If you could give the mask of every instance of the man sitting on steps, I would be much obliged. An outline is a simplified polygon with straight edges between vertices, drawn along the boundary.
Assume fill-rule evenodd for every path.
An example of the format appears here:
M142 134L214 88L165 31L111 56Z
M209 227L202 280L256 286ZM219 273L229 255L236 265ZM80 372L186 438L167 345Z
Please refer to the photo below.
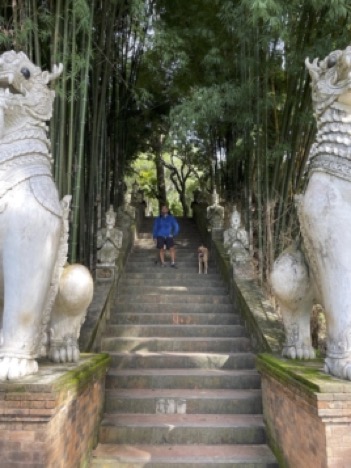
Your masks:
M179 232L179 226L177 221L174 216L171 215L167 206L162 204L161 210L161 214L155 219L153 227L153 238L156 242L156 246L159 250L159 254L161 266L165 266L164 255L165 257L164 248L170 251L171 261L171 267L176 268L175 261L175 257L174 238Z

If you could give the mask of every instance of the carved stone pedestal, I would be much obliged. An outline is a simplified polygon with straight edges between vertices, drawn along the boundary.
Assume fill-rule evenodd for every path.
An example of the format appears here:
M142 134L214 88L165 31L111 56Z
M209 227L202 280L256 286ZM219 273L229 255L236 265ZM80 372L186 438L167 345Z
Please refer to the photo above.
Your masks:
M62 364L40 363L38 374L14 381L0 383L0 468L22 466L34 468L72 467L87 466L91 451L96 442L98 427L103 407L106 370L110 359L106 354L92 355L82 354L80 364Z
M223 239L223 229L221 228L212 228L211 231L211 238L214 240L218 240L222 241Z
M96 279L99 281L108 281L110 282L114 280L115 276L115 266L111 266L111 264L98 264L96 267Z
M290 361L270 355L263 354L258 357L257 367L262 377L263 410L270 444L282 467L315 467L338 468L351 466L351 382L344 381L327 375L322 372L323 366L322 360L304 361Z

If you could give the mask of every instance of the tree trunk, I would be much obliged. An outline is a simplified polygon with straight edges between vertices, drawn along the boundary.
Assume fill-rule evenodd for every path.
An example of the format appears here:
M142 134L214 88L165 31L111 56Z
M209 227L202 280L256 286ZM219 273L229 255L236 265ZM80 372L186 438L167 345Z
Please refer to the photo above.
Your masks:
M155 158L156 173L157 179L157 188L159 205L159 209L161 209L161 206L167 203L166 187L165 180L165 176L164 167L162 159L162 141L160 135L160 139L157 146Z

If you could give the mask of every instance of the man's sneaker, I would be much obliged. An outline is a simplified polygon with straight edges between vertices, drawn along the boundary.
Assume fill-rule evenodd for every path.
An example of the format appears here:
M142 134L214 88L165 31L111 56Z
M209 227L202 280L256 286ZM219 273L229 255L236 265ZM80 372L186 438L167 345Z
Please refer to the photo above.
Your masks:
M170 267L171 265L171 268L177 268L176 264L175 263L171 263Z
M164 262L162 263L161 261L161 265L160 263L161 267L165 267L166 265L166 263Z

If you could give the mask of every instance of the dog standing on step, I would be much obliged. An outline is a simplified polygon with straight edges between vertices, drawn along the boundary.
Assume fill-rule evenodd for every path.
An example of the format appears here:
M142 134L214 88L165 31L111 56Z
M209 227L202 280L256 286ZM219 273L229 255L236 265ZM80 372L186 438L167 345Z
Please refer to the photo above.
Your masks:
M209 255L208 250L202 243L198 249L198 263L199 269L198 273L200 274L202 273L207 274L208 266L208 259Z

